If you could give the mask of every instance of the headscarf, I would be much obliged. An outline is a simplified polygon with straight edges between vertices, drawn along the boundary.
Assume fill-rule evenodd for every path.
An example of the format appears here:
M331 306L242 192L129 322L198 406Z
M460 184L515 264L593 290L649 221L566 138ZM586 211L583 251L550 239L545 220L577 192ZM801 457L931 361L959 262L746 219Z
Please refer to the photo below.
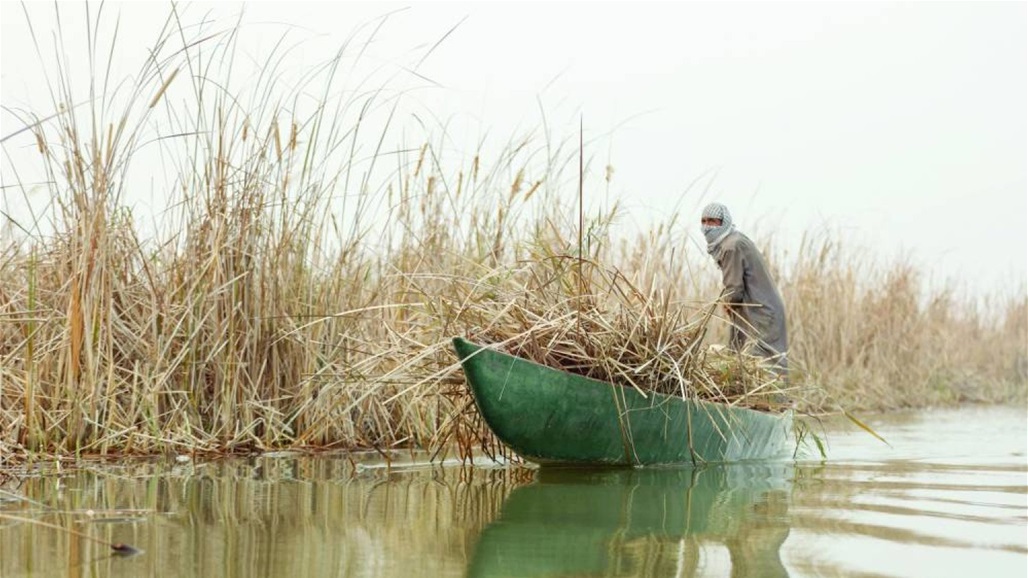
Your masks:
M707 241L707 249L711 256L715 254L720 244L728 234L735 230L731 215L727 207L723 204L714 202L709 204L703 209L702 218L708 218L719 219L723 222L720 226L702 225L703 233Z

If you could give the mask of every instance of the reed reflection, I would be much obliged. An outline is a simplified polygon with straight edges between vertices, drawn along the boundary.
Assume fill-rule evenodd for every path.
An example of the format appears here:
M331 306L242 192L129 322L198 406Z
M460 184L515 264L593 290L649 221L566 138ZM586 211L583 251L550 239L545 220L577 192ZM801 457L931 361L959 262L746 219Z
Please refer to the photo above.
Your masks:
M96 575L131 578L139 576L253 578L421 576L461 576L465 571L470 550L485 524L494 519L511 486L527 483L533 471L521 468L459 468L428 465L425 456L344 456L262 457L189 464L142 462L121 465L97 464L73 472L31 476L16 484L0 485L8 499L0 501L0 513L47 523L50 527L0 518L0 578L15 577ZM129 543L146 553L129 559L111 557L109 547L71 534L72 530L112 543Z
M540 469L532 483L514 489L506 499L497 518L483 530L468 566L469 577L576 575L581 576L690 576L729 563L731 576L788 576L779 552L790 531L788 517L792 467L788 464L737 464L688 469L591 470ZM718 550L727 550L727 556L719 555Z

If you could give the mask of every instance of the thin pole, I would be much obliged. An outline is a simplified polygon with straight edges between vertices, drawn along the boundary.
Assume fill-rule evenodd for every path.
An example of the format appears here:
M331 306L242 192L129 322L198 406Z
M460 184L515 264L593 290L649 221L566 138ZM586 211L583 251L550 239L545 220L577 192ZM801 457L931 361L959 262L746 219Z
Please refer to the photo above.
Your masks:
M128 544L122 543L112 543L89 535L84 533L55 524L45 522L31 518L27 518L4 513L0 513L0 519L10 520L44 527L64 532L80 538L94 542L111 548L115 554L124 555L134 555L142 553L142 551Z
M578 258L579 294L577 301L578 305L578 324L579 336L581 336L581 300L584 296L584 279L582 275L583 249L584 209L584 142L583 138L584 126L584 115L580 116L579 169L579 186L578 195L579 199Z

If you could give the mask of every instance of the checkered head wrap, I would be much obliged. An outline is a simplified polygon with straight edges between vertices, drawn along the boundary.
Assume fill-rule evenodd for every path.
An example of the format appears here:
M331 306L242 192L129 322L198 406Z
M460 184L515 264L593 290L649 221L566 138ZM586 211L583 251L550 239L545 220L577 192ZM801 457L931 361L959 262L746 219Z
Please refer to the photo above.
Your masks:
M714 202L709 204L703 209L702 218L706 219L708 218L719 219L723 222L720 226L702 225L702 229L708 245L708 253L713 255L717 250L720 244L728 234L735 230L731 215L727 207L723 204Z

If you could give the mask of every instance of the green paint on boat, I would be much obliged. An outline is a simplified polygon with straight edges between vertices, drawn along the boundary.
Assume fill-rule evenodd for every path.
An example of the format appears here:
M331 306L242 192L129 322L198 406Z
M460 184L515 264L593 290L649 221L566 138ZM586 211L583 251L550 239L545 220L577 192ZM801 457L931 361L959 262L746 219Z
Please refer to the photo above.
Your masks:
M789 456L792 413L771 414L748 409L650 392L646 393L555 369L469 342L455 337L453 342L480 413L498 438L525 459L541 464L633 466L672 464L692 464L781 459Z

